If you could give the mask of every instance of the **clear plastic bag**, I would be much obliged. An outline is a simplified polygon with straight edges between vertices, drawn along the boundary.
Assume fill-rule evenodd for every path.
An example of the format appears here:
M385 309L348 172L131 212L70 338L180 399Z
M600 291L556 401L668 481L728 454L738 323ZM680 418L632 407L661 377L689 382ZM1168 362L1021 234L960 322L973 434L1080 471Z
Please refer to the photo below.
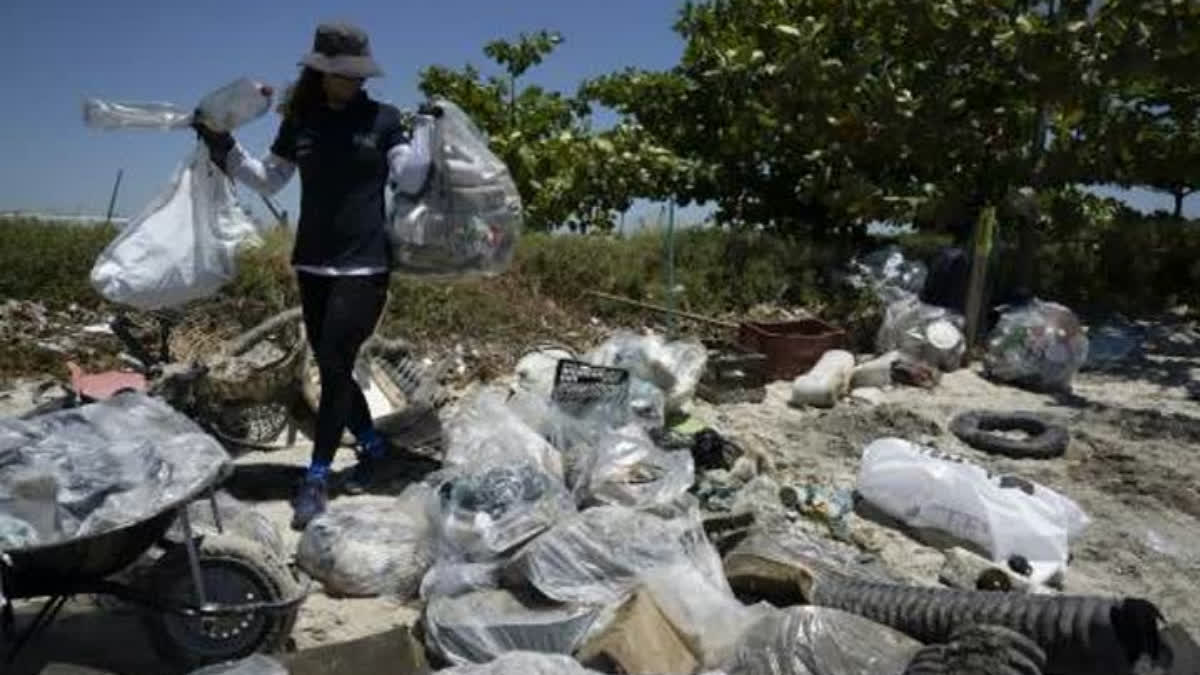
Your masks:
M571 654L591 628L599 613L597 607L545 604L504 591L480 591L460 596L434 598L427 606L424 619L428 646L452 664L487 663L509 651L532 651L562 655Z
M577 500L582 504L606 504L640 508L673 503L691 488L695 480L694 461L689 451L670 452L659 449L642 428L631 426L605 434L598 438L574 488Z
M495 388L484 388L461 401L445 422L444 435L446 446L444 465L477 468L531 462L542 471L560 480L564 477L560 452L507 404L505 391Z
M430 568L421 582L419 598L427 601L436 597L453 597L480 590L496 589L500 587L500 579L504 561L493 561L481 563L465 563L448 561L439 563Z
M694 505L685 513L654 513L615 506L602 506L588 509L555 526L518 552L510 567L545 596L559 602L606 605L620 602L640 584L646 574L661 568L694 567L712 588L731 594L719 555L705 534L698 510Z
M692 399L707 365L708 351L703 344L693 341L678 341L668 342L658 335L639 335L628 332L622 332L614 335L590 352L584 359L592 364L629 370L635 382L639 380L649 383L663 392L666 412L677 412Z
M702 570L693 565L684 565L659 568L646 573L642 579L646 588L663 614L682 635L705 667L716 667L726 662L732 656L741 634L757 620L775 611L769 604L763 603L752 606L743 605L726 586L714 586Z
M297 548L297 564L308 574L321 582L330 595L357 597L389 595L408 600L416 596L422 580L433 561L432 543L424 506L430 494L429 487L418 484L407 489L399 498L376 502L334 503L305 529Z
M1073 312L1060 304L1034 299L1028 303L1003 313L989 338L984 364L987 375L998 381L1044 391L1057 391L1070 390L1073 377L1088 358L1089 342L1081 324Z
M516 379L515 390L539 397L543 400L548 401L552 395L557 367L560 361L574 359L575 355L566 349L555 347L545 347L525 354L518 362L515 368Z
M77 538L98 535L147 520L196 496L232 468L232 460L220 444L188 418L157 398L130 392L93 404L51 412L26 420L0 417L0 511L9 517L0 533L0 550L16 550L65 542Z
M947 537L956 544L964 544L997 562L1005 563L1011 555L1020 555L1029 560L1034 569L1032 581L1043 584L1066 568L1070 542L1082 534L1091 520L1074 501L1037 483L1012 476L993 475L983 468L955 457L938 453L901 439L884 438L864 448L856 489L864 500L887 515L924 534Z
M289 552L285 549L282 535L271 519L262 512L238 500L223 490L216 493L215 499L221 532L233 534L249 540L258 542L283 559L288 558ZM208 499L201 499L189 505L189 513L192 527L198 530L218 532L218 523L213 516L213 503ZM172 533L182 541L183 533L181 525L177 523L172 528Z
M928 269L921 261L908 259L899 247L892 245L876 251L850 263L851 272L848 279L853 287L873 290L882 302L890 304L902 299L920 294L928 276Z
M959 368L966 351L966 343L964 335L965 319L951 310L923 303L914 296L907 296L889 305L877 337L877 348L880 353L898 351L907 356L950 373Z
M204 145L198 143L188 158L178 166L169 184L145 210L124 227L99 255L90 273L90 283L98 293L110 301L146 311L172 308L213 295L235 276L237 252L243 247L260 243L259 227L239 205L233 183L212 162Z
M437 671L438 675L601 675L599 672L587 669L566 655L524 651L509 651L485 664L476 664L457 666Z
M763 618L743 632L735 654L723 670L730 675L895 675L903 672L922 644L886 626L840 610L818 607L802 606L780 610Z
M1146 328L1119 315L1113 317L1101 325L1088 329L1088 351L1085 363L1081 366L1080 370L1096 370L1120 363L1137 356L1147 335Z
M443 111L436 119L431 136L432 167L426 188L416 204L400 195L393 196L389 232L393 249L394 268L399 274L428 279L451 279L499 275L510 266L524 222L522 200L507 167L489 148L487 138L454 102L439 99L433 103Z
M429 502L429 516L434 529L436 551L439 561L468 562L484 562L496 560L574 513L574 505L565 487L560 480L547 474L534 464L526 462L462 469L449 473L437 487Z

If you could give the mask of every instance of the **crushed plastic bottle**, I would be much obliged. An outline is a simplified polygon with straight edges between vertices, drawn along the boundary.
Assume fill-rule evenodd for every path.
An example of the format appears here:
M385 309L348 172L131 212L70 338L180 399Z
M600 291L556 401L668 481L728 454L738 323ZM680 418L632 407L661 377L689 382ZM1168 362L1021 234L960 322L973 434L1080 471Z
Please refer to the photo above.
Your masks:
M206 95L196 107L198 117L207 126L216 131L231 131L265 114L270 108L273 92L271 86L243 77Z
M83 113L85 125L101 129L144 128L168 130L188 127L192 120L192 113L172 103L162 102L114 102L91 98L84 102Z
M141 128L167 130L189 128L193 121L193 110L198 110L206 125L217 131L230 131L264 115L270 108L273 92L271 86L243 77L205 95L194 109L188 109L174 103L164 102L120 102L90 98L84 101L83 112L85 126L101 129Z

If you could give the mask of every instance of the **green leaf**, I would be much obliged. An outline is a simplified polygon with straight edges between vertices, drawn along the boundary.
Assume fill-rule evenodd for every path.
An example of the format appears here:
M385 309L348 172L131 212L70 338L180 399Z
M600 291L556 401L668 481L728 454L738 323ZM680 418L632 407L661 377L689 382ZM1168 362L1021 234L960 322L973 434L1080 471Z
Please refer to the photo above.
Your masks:
M775 27L777 31L795 37L800 37L801 33L799 29L794 26L785 24L780 24Z

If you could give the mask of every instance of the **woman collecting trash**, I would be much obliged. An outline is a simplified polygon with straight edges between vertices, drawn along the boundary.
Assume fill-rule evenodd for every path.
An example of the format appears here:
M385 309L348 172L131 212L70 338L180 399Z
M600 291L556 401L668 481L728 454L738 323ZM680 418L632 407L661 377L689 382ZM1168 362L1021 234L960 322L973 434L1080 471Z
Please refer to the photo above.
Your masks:
M293 501L292 527L299 530L326 508L329 469L344 430L348 428L359 442L358 463L346 485L347 492L364 491L389 448L385 439L374 429L367 402L352 373L359 350L376 326L386 299L392 255L385 223L385 184L390 180L401 194L419 193L430 165L429 139L432 117L423 109L410 132L396 107L370 99L362 87L365 79L383 74L371 55L366 33L353 25L327 22L316 28L313 51L301 59L302 73L282 104L283 120L268 155L262 159L250 158L229 133L219 134L200 123L194 125L215 163L235 179L264 194L273 194L283 187L299 167L301 186L300 214L291 262L296 271L306 332L319 369L321 391L311 464Z

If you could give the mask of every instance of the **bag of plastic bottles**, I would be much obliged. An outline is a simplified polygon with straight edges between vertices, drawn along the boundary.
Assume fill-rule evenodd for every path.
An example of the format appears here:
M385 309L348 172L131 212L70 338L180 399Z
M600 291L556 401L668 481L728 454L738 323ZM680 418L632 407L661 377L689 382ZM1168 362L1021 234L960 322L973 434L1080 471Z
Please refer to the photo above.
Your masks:
M879 353L898 351L909 357L946 372L951 372L958 369L966 352L966 343L963 331L966 322L963 316L947 309L923 303L915 296L907 296L889 305L877 336L877 346Z
M435 119L431 142L431 169L425 186L415 198L399 194L392 195L389 232L393 249L393 269L397 274L419 278L448 280L501 274L510 266L523 224L522 200L507 166L490 150L486 137L457 105L444 99L436 99L432 106L442 111Z
M998 381L1042 391L1066 391L1070 389L1073 378L1088 358L1089 341L1080 322L1073 312L1060 304L1035 300L1003 313L989 339L984 365L988 376Z

